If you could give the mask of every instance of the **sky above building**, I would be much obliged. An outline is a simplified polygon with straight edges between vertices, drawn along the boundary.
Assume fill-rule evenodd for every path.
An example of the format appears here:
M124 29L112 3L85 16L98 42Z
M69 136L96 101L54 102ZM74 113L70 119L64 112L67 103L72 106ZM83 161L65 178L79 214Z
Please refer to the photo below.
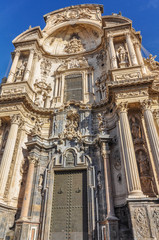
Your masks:
M104 12L103 15L110 15L113 13L117 13L121 12L123 16L132 19L132 24L136 31L141 31L143 51L147 56L151 53L154 55L159 55L159 0L135 0L131 1L127 0L95 0L66 0L68 1L60 0L44 0L46 1L38 0L18 0L14 1L10 0L5 1L1 2L0 25L1 38L0 39L0 80L8 73L11 63L11 52L14 51L14 47L11 41L17 36L29 28L30 24L32 27L39 26L43 29L45 25L45 22L43 18L43 15L58 9L69 6L74 5L89 3L103 4L104 8ZM159 56L155 59L159 61Z

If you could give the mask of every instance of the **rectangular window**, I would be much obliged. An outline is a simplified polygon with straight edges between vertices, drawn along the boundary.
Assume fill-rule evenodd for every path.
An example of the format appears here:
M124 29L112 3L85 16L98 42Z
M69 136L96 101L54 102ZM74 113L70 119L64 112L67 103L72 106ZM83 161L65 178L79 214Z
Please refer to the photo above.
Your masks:
M64 102L66 102L70 100L80 101L83 100L82 82L82 74L72 74L70 75L69 75L65 77L64 94Z

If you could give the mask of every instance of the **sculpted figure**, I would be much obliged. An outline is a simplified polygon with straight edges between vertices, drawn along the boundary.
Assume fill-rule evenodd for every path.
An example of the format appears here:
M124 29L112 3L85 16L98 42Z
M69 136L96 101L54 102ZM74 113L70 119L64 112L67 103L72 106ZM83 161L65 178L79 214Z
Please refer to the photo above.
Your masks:
M124 47L122 46L121 46L117 49L116 56L117 54L117 58L119 62L119 65L122 69L122 67L126 67L127 59L127 53Z
M131 126L131 130L133 139L141 139L141 131L140 126L136 121L135 117L132 117L131 120L132 121Z
M27 64L26 61L23 60L18 68L16 72L16 77L19 78L23 77L24 75L24 74L26 67Z
M145 176L149 175L149 163L146 157L143 153L144 152L140 151L139 152L137 159L137 160L139 164L139 168L140 176Z

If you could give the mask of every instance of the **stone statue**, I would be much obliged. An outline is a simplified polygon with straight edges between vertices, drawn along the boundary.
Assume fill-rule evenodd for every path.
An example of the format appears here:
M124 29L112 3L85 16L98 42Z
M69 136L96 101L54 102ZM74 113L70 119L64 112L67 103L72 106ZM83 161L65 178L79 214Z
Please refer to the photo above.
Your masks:
M136 120L138 120L134 117L132 117L131 120L131 131L133 139L141 139L142 135L141 137L141 131L139 123L138 124Z
M27 62L23 60L22 61L20 65L17 69L15 76L16 76L16 79L21 78L25 77L24 76L24 73L26 68Z
M117 56L117 60L118 58L120 68L126 67L127 59L127 53L124 47L122 46L120 46L117 50L116 54Z
M143 151L139 151L139 153L137 157L137 158L139 169L140 176L148 176L149 174L149 163L146 156L143 154Z

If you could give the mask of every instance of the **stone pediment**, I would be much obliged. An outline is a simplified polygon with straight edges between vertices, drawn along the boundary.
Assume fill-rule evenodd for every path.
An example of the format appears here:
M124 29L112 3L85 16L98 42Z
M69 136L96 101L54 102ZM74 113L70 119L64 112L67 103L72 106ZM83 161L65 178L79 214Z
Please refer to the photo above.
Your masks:
M16 37L13 41L13 45L14 44L22 42L37 40L41 38L42 38L42 33L40 27L33 27L35 28L30 28L21 34Z
M125 17L122 17L120 12L119 14L114 13L113 14L108 16L104 16L102 19L103 25L106 29L107 28L115 27L127 24L130 24L131 26L132 22L130 19L129 19Z

